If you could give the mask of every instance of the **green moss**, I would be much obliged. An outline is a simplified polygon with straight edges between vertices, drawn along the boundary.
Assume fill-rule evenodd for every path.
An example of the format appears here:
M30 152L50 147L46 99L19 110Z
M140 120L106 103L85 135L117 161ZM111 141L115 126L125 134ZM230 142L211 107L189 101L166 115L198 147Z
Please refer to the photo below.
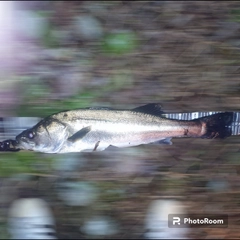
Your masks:
M240 9L233 9L232 11L231 9L230 15L230 19L236 22L240 22Z
M122 33L113 33L106 35L102 43L102 49L104 52L104 53L121 55L122 54L131 52L136 49L137 45L137 39L134 33L132 32L124 32Z
M122 188L120 183L115 183L104 181L106 182L102 182L96 183L96 185L100 191L98 192L102 193L100 195L100 199L104 202L112 202L117 201L123 198L124 196L124 189Z
M50 167L51 163L52 157L47 156L47 157L43 159L40 155L34 152L30 152L30 151L26 152L22 151L23 152L11 153L3 153L1 154L0 167L0 177L6 177L22 173L32 174L45 173L44 170L35 167L33 166L37 163L41 163L48 164Z
M228 153L221 156L220 158L227 162L229 164L231 164L236 165L234 164L240 165L240 160L239 153L237 152L233 153L235 152L231 153Z

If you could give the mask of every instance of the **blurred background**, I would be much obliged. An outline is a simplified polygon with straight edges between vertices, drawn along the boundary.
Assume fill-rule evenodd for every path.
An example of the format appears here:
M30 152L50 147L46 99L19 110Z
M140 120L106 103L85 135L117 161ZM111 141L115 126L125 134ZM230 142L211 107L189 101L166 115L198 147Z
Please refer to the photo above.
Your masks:
M35 117L40 118L62 110L98 106L127 109L154 102L161 103L165 112L228 111L239 111L240 93L240 3L235 1L15 1L0 1L0 118ZM151 231L151 216L148 211L153 200L173 199L182 203L189 214L208 213L215 214L224 213L229 215L229 228L192 228L187 231L186 236L193 239L218 238L240 238L240 189L239 140L237 136L222 140L174 139L171 146L151 145L120 149L111 149L103 152L54 155L26 152L0 154L0 239L10 238L7 231L7 216L9 204L21 194L28 194L42 197L50 204L56 220L58 239L95 238L146 238L146 233Z

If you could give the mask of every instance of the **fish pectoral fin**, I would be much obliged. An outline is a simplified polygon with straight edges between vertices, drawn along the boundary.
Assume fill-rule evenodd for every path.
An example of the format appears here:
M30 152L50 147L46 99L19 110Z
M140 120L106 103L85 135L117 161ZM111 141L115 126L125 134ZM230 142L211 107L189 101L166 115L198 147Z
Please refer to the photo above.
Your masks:
M137 112L139 112L152 115L157 116L163 116L161 115L165 113L163 112L160 104L155 103L152 103L142 106L132 109L132 111Z
M88 134L91 130L91 126L86 126L88 127L85 127L80 130L67 139L69 141L74 143L75 142L80 139L81 139Z
M152 143L150 144L161 144L168 145L172 145L171 139L173 138L166 138Z

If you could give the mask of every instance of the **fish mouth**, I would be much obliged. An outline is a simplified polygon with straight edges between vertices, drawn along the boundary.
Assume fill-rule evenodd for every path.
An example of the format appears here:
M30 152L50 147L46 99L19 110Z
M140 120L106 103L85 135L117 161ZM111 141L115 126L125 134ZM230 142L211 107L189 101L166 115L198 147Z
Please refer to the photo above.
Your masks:
M28 150L32 150L34 147L35 146L26 142L22 142L18 144L18 147L22 149Z
M28 139L22 136L17 136L15 141L14 143L14 147L19 148L25 149L29 149L29 150L33 148L35 145L35 144L28 141Z

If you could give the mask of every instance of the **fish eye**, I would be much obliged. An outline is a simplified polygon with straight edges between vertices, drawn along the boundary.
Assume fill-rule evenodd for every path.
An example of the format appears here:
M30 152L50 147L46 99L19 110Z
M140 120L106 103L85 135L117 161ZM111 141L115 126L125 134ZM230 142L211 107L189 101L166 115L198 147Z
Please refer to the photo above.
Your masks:
M33 139L35 135L34 133L35 132L29 131L27 135L29 139Z

